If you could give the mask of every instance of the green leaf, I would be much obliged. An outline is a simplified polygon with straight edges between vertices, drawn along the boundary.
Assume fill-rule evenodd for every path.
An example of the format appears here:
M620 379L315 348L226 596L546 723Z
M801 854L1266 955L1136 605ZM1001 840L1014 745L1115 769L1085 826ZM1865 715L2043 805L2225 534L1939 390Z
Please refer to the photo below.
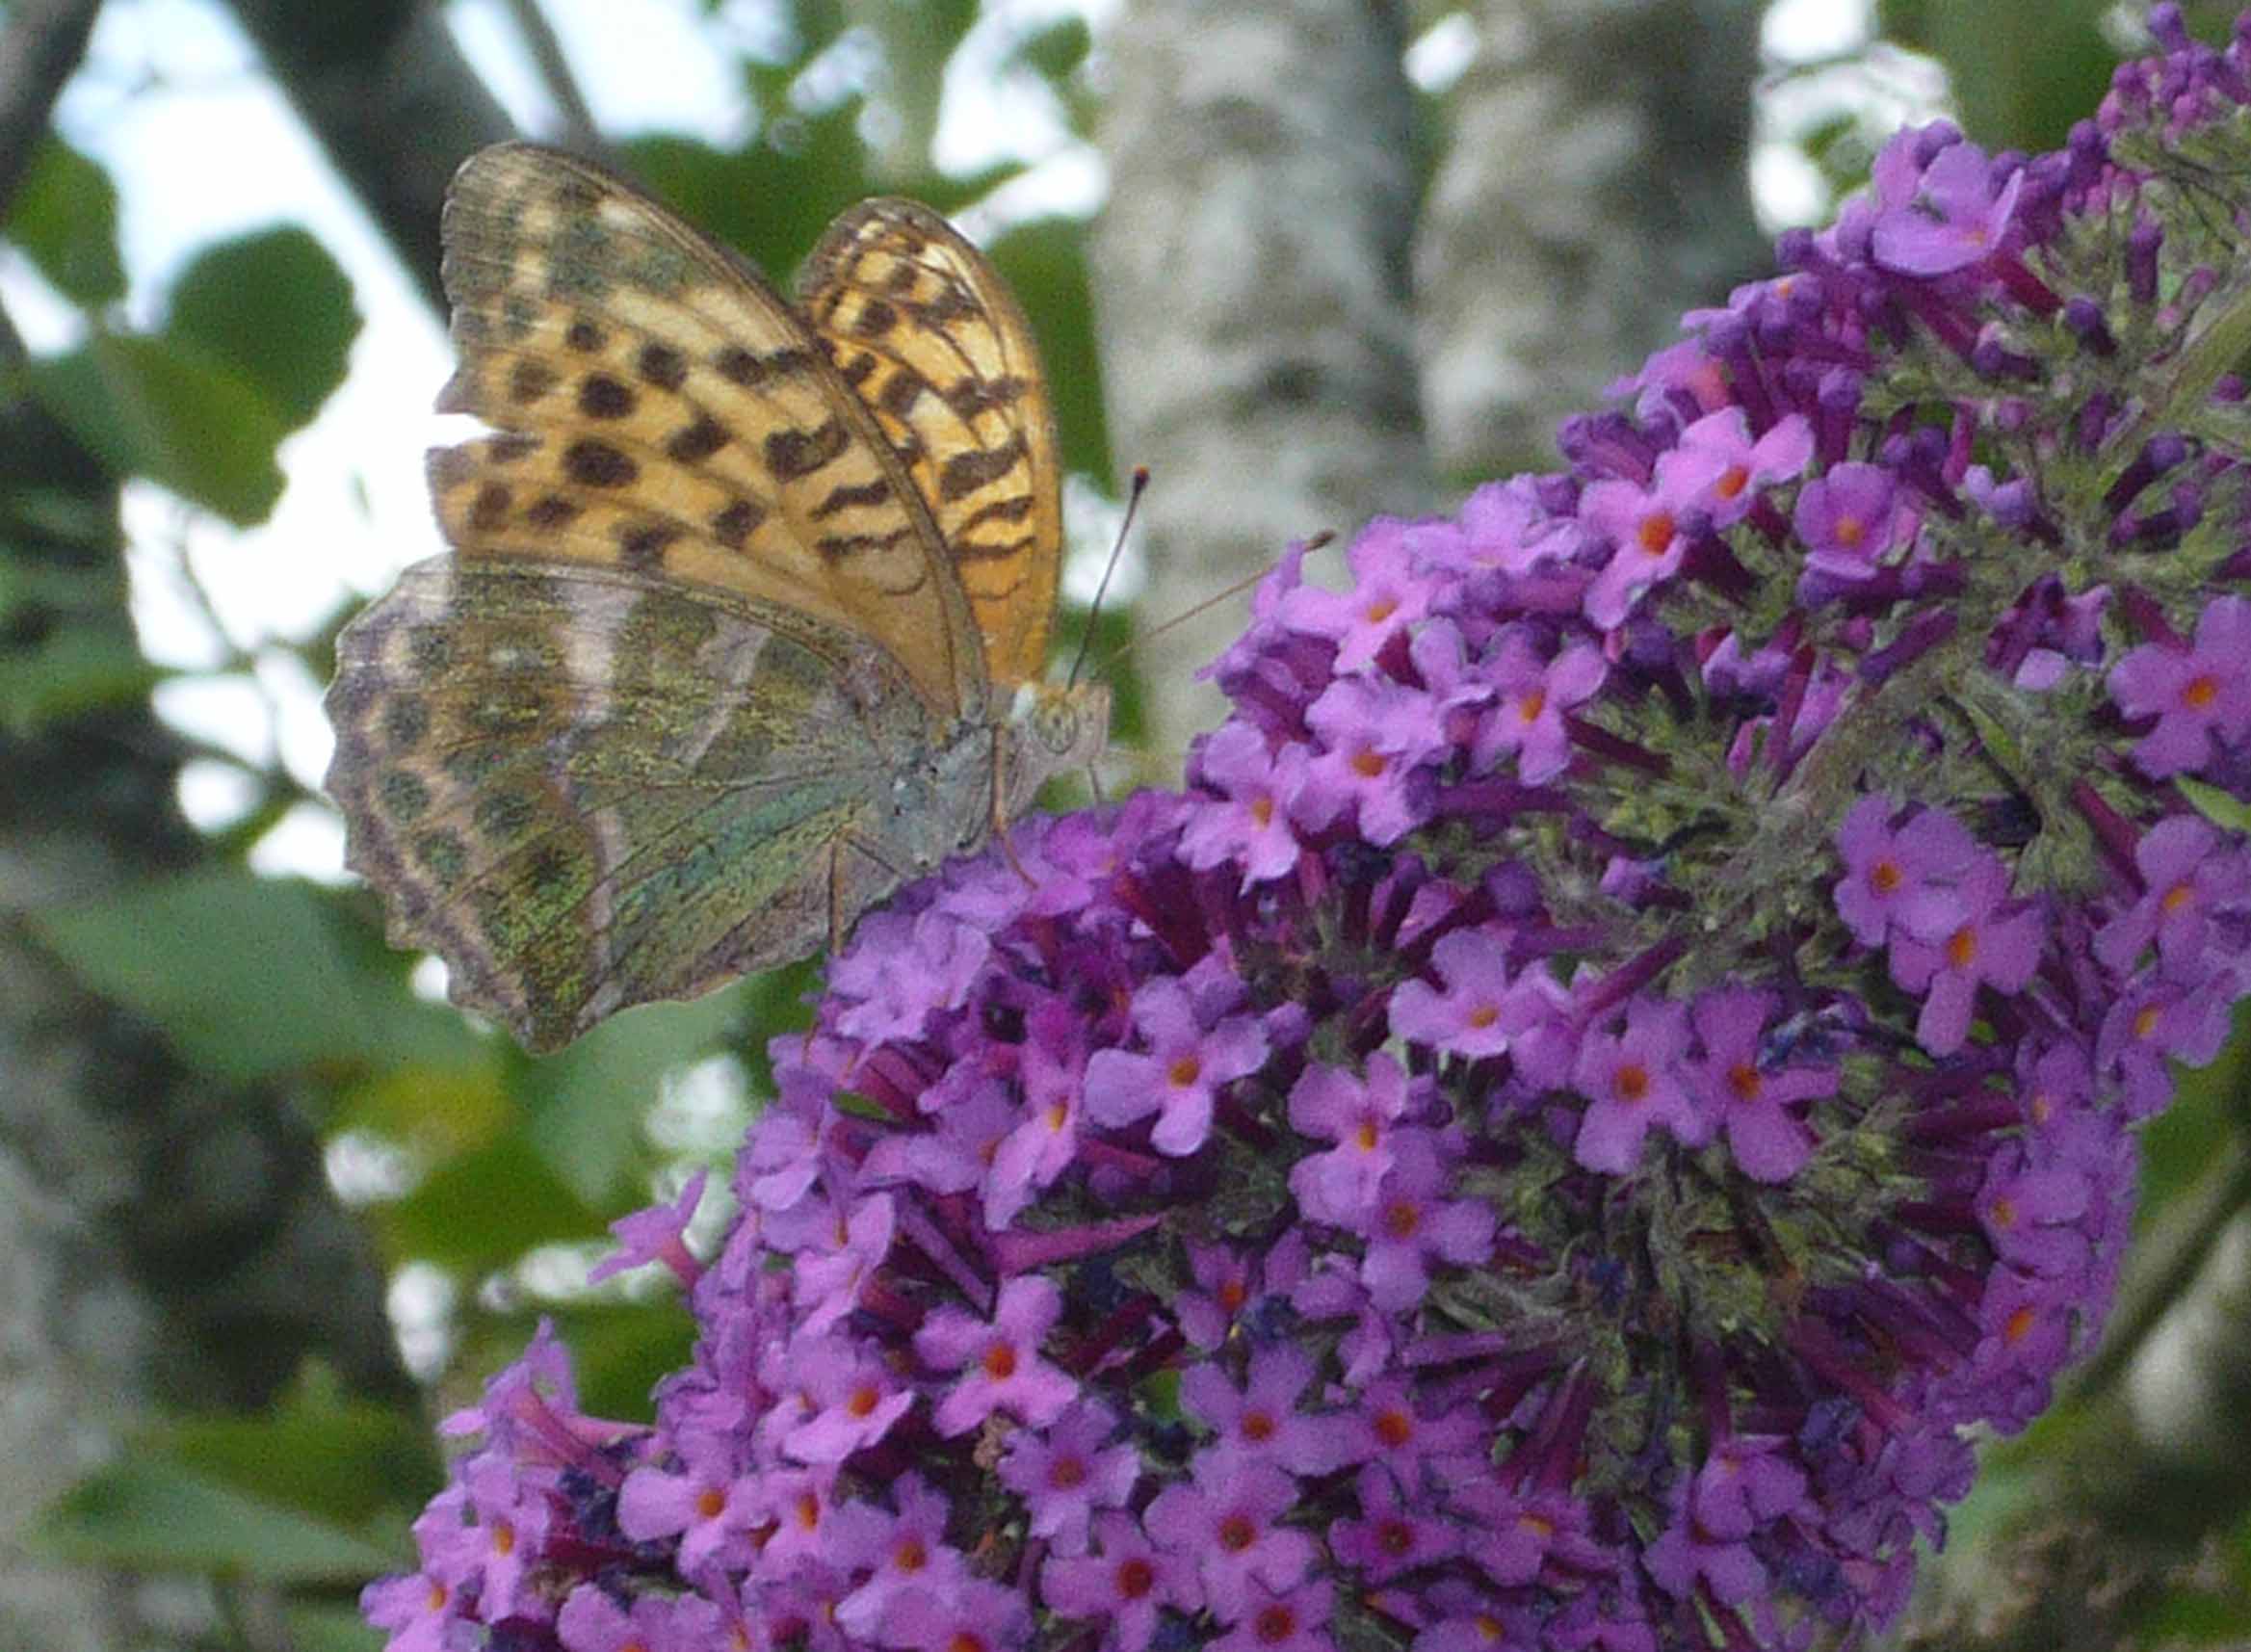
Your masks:
M1950 0L1885 0L1878 8L1879 30L1886 39L1935 57L1946 68L1962 125L1971 138L1987 148L2052 149L2061 147L2074 122L2100 102L2117 60L2102 30L2112 0L1984 0L1974 6Z
M251 234L208 248L195 258L173 288L166 335L194 345L265 392L286 428L295 429L309 421L344 378L350 349L361 327L350 281L327 249L305 229L290 225Z
M135 1455L85 1480L37 1516L28 1534L32 1547L69 1563L167 1571L213 1572L263 1581L354 1585L396 1564L398 1558L352 1534L309 1518L303 1511L255 1498L158 1457Z
M372 1022L331 927L326 896L308 884L227 869L150 883L80 905L42 909L31 918L39 934L92 989L134 1010L161 1027L183 1058L216 1075L239 1084L340 1059L363 1061L380 1055L381 1025Z
M657 1097L662 1075L710 1054L740 1020L744 1005L741 984L689 1003L649 1005L611 1017L552 1057L528 1063L523 1088L533 1109L532 1138L543 1162L589 1206L607 1209L620 1194L628 1168L645 1161L641 1119Z
M396 1258L416 1258L462 1272L482 1272L509 1265L537 1246L563 1241L586 1241L603 1233L603 1219L551 1169L520 1131L448 1162L405 1198L376 1208L371 1217L383 1234L388 1254Z
M125 296L126 280L117 241L117 192L107 172L96 163L51 135L42 141L12 202L5 225L5 236L28 255L42 275L65 296L90 308L115 302Z
M869 193L864 149L852 129L853 114L787 118L775 133L789 147L759 144L747 152L727 152L690 140L662 136L636 139L624 145L634 174L690 223L743 254L785 290L792 273L832 217Z
M186 340L105 334L64 355L34 361L24 375L31 394L118 477L147 477L242 527L264 520L284 485L274 452L287 431L268 395Z
M417 1503L439 1490L445 1476L425 1420L405 1411L346 1397L332 1373L316 1369L265 1415L225 1414L170 1419L151 1430L142 1444L161 1460L267 1504L293 1508L344 1529L365 1531L410 1500ZM396 1559L404 1562L412 1552L405 1549Z
M137 703L168 673L144 658L132 635L120 623L98 621L59 625L33 645L0 651L0 729L18 737L88 712Z
M653 1301L563 1309L553 1315L570 1353L582 1406L589 1414L631 1422L653 1421L652 1392L661 1379L689 1364L697 1325L677 1298L666 1297Z
M283 1601L282 1614L293 1652L380 1652L388 1638L386 1632L370 1626L354 1607Z

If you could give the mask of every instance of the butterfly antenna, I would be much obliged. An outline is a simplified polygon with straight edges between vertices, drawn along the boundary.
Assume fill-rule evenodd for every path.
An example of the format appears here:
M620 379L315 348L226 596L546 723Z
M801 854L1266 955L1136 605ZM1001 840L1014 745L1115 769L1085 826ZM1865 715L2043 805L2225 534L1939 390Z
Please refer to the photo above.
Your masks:
M1132 473L1128 501L1109 561L1086 616L1080 647L1067 678L1067 686L1076 686L1084 667L1103 600L1121 559L1124 546L1139 504L1149 485L1150 473L1146 465L1137 465Z
M1105 670L1133 650L1161 637L1167 632L1238 596L1266 579L1277 564L1269 563L1267 566L1236 582L1188 609L1140 633L1103 663ZM1332 530L1321 530L1307 538L1300 547L1307 554L1322 549L1337 538Z

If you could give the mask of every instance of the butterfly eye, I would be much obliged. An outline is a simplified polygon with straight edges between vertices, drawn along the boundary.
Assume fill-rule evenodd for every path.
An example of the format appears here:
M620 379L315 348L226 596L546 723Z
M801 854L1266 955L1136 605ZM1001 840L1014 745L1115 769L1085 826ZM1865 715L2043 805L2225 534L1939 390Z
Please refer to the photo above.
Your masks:
M1074 707L1058 700L1052 700L1041 704L1034 712L1031 724L1034 738L1049 751L1060 756L1069 753L1077 741L1079 720Z

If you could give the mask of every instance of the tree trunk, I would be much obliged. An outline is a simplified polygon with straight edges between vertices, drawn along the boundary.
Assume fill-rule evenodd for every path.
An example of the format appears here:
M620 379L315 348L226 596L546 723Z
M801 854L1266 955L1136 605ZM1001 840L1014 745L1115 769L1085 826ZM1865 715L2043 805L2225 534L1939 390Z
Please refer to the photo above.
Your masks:
M1554 466L1553 432L1559 417L1595 406L1605 386L1674 335L1685 308L1722 301L1731 285L1771 266L1751 210L1746 173L1760 8L1746 0L1611 0L1594 8L1565 0L1479 0L1477 56L1453 95L1451 137L1425 208L1415 251L1426 418L1442 473L1467 482Z
M1115 456L1154 473L1142 521L1156 622L1272 564L1290 542L1326 529L1347 536L1373 511L1422 509L1432 495L1418 410L1407 276L1414 190L1411 95L1400 66L1400 17L1382 0L1285 0L1250 8L1225 0L1134 0L1109 37L1112 80L1101 136L1112 164L1111 200L1095 225L1091 263ZM1220 697L1192 674L1243 627L1244 604L1236 598L1152 642L1139 663L1149 691L1149 746L1170 766L1189 737L1215 722Z

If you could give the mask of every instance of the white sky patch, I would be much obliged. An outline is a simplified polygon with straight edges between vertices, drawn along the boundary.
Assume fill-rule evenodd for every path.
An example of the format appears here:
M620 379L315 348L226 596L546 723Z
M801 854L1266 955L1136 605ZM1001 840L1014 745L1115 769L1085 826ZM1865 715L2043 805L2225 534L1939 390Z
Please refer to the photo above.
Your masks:
M1454 85L1474 61L1478 45L1478 27L1466 11L1455 11L1441 17L1407 46L1403 67L1410 81L1426 94L1441 94Z

